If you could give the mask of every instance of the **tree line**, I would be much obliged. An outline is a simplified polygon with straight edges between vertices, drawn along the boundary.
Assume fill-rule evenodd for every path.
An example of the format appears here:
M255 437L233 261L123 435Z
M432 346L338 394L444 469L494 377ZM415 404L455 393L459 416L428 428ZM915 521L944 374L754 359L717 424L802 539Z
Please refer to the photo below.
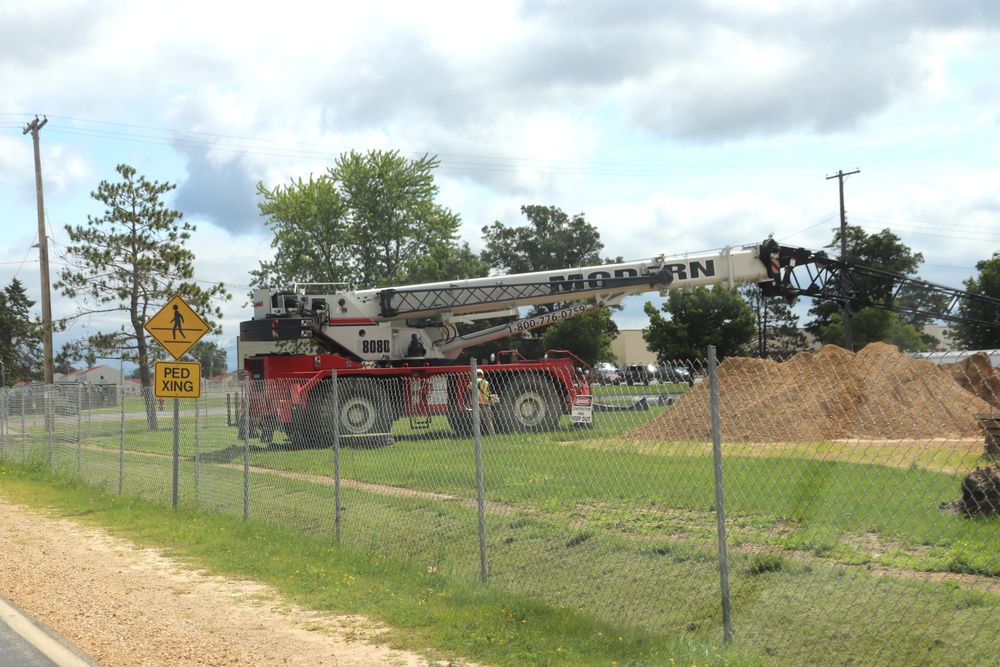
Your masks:
M257 183L260 216L272 233L273 256L248 273L253 287L289 287L296 283L340 283L362 289L619 262L623 259L605 257L599 230L580 213L569 215L555 205L522 205L523 224L509 225L498 220L481 228L483 248L477 255L459 236L461 216L441 205L434 173L440 162L431 155L409 160L395 150L343 153L325 173L269 188ZM70 240L55 289L78 304L77 312L54 325L62 328L79 318L109 314L121 322L115 330L95 332L65 345L54 360L59 373L82 361L92 365L97 358L119 358L135 364L141 385L149 387L152 363L164 356L158 345L151 345L143 326L173 294L180 294L219 333L220 302L233 298L223 283L205 286L194 278L194 255L185 245L197 229L162 200L176 185L149 181L127 165L118 165L116 181L102 181L91 195L104 212L65 228ZM791 307L779 298L765 298L755 285L733 290L717 286L672 291L660 308L647 301L643 310L650 319L643 338L661 362L702 359L708 345L715 345L720 357L736 355L783 358L807 347L803 329L823 344L844 344L844 323L837 303L816 300L809 309L810 320L801 328ZM501 349L518 349L530 357L548 349L568 349L587 362L615 361L610 343L619 332L609 309L598 309L517 338L485 344L465 352L482 360ZM40 320L30 315L34 303L26 297L23 284L15 278L0 293L0 354L9 384L41 377ZM914 252L887 228L874 235L848 225L845 238L851 262L917 279L924 256ZM875 340L891 343L906 351L923 351L938 343L922 332L926 317L867 308L852 317L852 333L857 349ZM964 281L966 291L1000 298L1000 252L976 264L977 275ZM1000 348L1000 332L954 323L948 331L952 344L961 349ZM188 356L202 362L204 373L226 368L225 352L212 343L199 343ZM840 247L840 228L836 228L829 247ZM550 304L533 310L549 312L566 304ZM971 303L963 308L981 309L990 307Z

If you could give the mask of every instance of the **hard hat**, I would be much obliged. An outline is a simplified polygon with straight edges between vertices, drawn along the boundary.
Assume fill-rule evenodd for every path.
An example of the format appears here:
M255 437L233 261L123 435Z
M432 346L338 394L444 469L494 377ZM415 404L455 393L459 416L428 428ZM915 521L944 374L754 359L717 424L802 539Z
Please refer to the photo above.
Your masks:
M477 369L477 375L484 375L484 371L481 369Z

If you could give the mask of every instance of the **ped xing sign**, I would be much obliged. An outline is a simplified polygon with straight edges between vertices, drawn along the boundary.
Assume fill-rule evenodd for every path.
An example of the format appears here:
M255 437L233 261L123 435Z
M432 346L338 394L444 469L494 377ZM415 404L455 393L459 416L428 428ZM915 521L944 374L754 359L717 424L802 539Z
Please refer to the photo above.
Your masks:
M208 324L178 295L174 295L169 302L144 325L144 329L176 360L182 358L210 329Z
M201 391L201 362L173 362L157 361L155 365L154 378L154 396L158 398L199 398Z

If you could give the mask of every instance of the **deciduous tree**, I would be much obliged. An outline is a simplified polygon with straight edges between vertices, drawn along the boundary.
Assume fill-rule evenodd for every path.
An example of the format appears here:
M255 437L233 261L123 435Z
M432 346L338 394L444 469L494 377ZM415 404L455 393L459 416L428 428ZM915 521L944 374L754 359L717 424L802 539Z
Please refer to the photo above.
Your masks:
M268 189L258 182L257 190L263 201L257 205L268 227L274 232L275 259L262 261L258 270L251 271L253 285L264 287L289 286L297 282L346 283L357 289L411 284L485 275L487 268L471 251L467 243L458 242L459 216L435 201L439 191L432 174L440 161L428 156L410 161L395 151L372 151L362 154L353 151L340 156L324 175Z
M915 253L887 228L876 234L869 235L860 227L848 226L846 230L848 259L851 264L868 267L911 278L916 278L918 269L924 260L921 253ZM805 325L805 329L815 336L821 343L844 344L842 308L837 302L816 300L808 311L814 318ZM915 314L902 314L896 319L869 316L867 323L873 327L885 325L885 330L867 329L865 337L877 341L889 342L889 338L897 334L893 330L901 322L910 325L919 336L920 330L928 321L928 317ZM898 291L898 303L905 304L910 297L908 288ZM840 229L836 228L831 246L839 248L841 235ZM838 343L833 339L824 339L824 331L831 333L840 330ZM887 290L894 290L892 283L888 283L881 288ZM834 322L834 316L840 319L837 327L829 328ZM878 290L881 286L872 283L868 289ZM860 340L855 340L854 348L861 349ZM854 330L853 322L857 317L852 317L852 335Z
M673 289L659 311L651 302L646 302L644 310L650 319L650 326L642 332L649 349L656 353L659 363L683 362L706 359L708 345L715 345L717 358L737 355L751 342L755 332L753 311L737 290L716 286L711 288L697 287L689 291Z
M528 225L509 227L498 221L482 229L486 246L480 257L499 273L525 273L601 264L605 262L599 256L604 247L598 229L587 222L582 212L571 217L556 206L527 205L520 208L527 219ZM583 315L535 330L533 341L540 342L542 349L569 349L590 364L603 359L611 358L611 342L618 333L617 327L607 312L591 311ZM562 307L566 303L553 303L536 306L528 313L550 312ZM505 346L516 345L522 341L506 341ZM534 356L542 350L535 349L528 352Z
M946 336L958 349L971 350L990 350L1000 348L1000 329L964 323L952 323ZM1000 253L994 253L990 259L981 261L976 264L977 276L968 278L964 282L965 290L974 294L1000 299ZM957 312L958 316L985 321L1000 321L1000 311L995 306L970 300L960 302Z
M864 308L852 318L852 336L855 349L861 349L872 342L882 342L894 345L902 352L922 352L927 350L927 346L916 328L911 324L904 321L896 312L872 308ZM844 346L845 338L843 319L838 312L832 316L830 323L822 329L820 337L825 344Z
M300 178L287 185L280 185L268 191L260 181L257 185L257 193L264 198L257 206L274 235L271 244L275 251L273 260L261 260L259 269L251 271L253 285L261 287L283 287L298 283L333 283L350 281L352 276L348 261L353 241L348 221L347 206L335 184L327 175L314 179L311 175L307 182Z
M482 229L483 236L486 246L480 257L499 273L522 273L601 264L600 252L605 248L597 228L587 222L582 213L570 217L558 207L552 206L529 205L521 207L521 213L527 217L528 225L508 227L498 221Z
M227 372L227 351L214 342L199 341L184 357L201 364L201 377L210 379L216 376Z
M598 362L615 358L610 345L618 332L618 327L612 319L610 310L606 308L595 308L582 315L558 322L548 327L541 337L541 342L544 349L561 349L570 350L583 361L592 366Z

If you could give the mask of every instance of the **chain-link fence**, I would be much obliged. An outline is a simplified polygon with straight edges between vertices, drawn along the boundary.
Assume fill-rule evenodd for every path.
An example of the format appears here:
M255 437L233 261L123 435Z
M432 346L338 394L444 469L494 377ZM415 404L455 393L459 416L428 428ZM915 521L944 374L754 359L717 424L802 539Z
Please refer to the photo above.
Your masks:
M576 401L546 373L483 366L482 384L473 372L326 377L317 381L262 383L175 403L130 394L85 404L81 388L45 388L34 404L4 393L0 458L41 460L55 468L71 469L106 490L184 504L328 534L347 548L419 563L428 569L569 607L605 621L651 633L734 642L778 664L993 664L1000 649L997 621L1000 563L1000 473L992 464L1000 432L1000 376L983 353L944 366L910 357L877 343L855 354L832 346L780 362L743 358L628 368L592 375L592 397Z

